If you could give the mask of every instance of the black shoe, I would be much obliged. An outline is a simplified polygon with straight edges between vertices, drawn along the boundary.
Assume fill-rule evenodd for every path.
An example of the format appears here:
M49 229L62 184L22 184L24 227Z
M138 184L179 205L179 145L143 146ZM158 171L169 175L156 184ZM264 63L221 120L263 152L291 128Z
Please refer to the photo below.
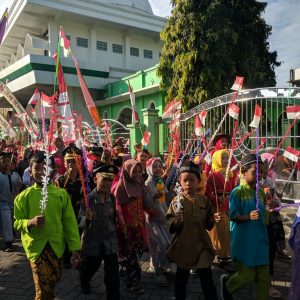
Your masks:
M8 241L7 243L6 241L6 245L4 251L7 252L13 252L14 250L12 245L12 241Z
M81 289L83 294L90 294L91 292L91 287L89 282L85 282L81 281L80 282Z
M226 283L229 278L229 276L225 274L223 274L223 276L222 274L220 278L221 290L221 299L224 300L231 300L233 299L231 294L229 292L227 288Z

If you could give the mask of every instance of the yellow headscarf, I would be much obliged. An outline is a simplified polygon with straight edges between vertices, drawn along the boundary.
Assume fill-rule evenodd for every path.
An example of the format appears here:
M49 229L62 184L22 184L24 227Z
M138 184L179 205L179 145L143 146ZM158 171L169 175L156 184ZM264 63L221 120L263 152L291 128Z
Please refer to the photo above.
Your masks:
M220 150L215 151L212 157L212 171L214 172L223 174L224 176L226 175L226 171L227 167L223 166L222 163L222 155L227 154L229 158L230 152L226 149L222 149ZM233 174L231 170L230 169L228 176L229 174L229 178L232 178L233 176Z

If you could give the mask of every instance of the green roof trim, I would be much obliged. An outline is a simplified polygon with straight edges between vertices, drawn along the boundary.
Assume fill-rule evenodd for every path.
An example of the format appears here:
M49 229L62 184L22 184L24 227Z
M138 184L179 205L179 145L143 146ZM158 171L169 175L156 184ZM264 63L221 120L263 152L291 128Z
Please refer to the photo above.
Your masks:
M32 71L45 71L55 73L55 65L42 64L38 63L30 63L26 65L25 65L17 70L2 78L1 79L2 82L5 82L7 80L12 81ZM97 77L102 78L108 78L110 72L92 70L86 69L81 69L81 72L83 76ZM64 67L63 65L63 72L66 74L77 74L76 69L75 67Z

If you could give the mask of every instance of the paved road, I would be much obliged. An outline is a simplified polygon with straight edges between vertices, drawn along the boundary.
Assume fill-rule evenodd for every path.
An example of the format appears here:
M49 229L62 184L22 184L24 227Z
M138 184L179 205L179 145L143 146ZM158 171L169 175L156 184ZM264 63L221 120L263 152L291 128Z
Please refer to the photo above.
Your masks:
M15 242L16 251L11 253L6 253L0 250L0 300L25 300L34 299L34 288L32 278L31 270L22 248L19 240ZM105 287L103 281L103 267L101 267L92 280L92 294L87 296L81 293L79 286L78 275L78 270L64 270L62 278L56 289L56 300L69 300L73 299L80 300L105 299ZM148 271L149 265L149 257L146 252L141 260L142 270L143 270L142 281L146 292L140 296L135 295L125 290L122 285L121 289L122 299L160 300L165 299L173 299L174 281L174 273L167 274L170 282L168 288L159 288L156 284L153 277L153 273ZM286 261L276 258L275 269L275 286L280 290L283 295L282 299L287 299L288 289L290 285L291 272L292 262ZM191 274L188 287L188 300L203 299L200 285L197 275ZM237 295L236 299L245 300L253 300L254 286L249 286L243 290ZM289 233L289 229L295 213L295 209L290 209L287 213L283 213L287 236ZM213 274L216 284L219 290L219 278L223 271L214 265L213 270ZM2 238L0 240L0 247L4 246Z

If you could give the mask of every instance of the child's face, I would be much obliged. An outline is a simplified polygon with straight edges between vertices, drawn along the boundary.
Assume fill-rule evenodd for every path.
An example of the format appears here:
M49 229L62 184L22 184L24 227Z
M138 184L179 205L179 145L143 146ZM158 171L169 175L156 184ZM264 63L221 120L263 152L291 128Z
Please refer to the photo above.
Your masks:
M110 193L111 191L113 181L112 179L104 178L101 175L101 173L97 173L94 179L94 183L95 181L97 191L100 192Z
M7 157L2 157L0 160L0 165L2 170L5 171L10 171L12 167L12 163L11 158Z
M75 159L67 159L66 161L65 159L64 165L65 163L65 167L69 172L77 170L77 167Z
M249 167L249 168L244 174L243 173L245 182L251 185L256 183L256 163L252 163ZM263 171L262 164L259 164L258 176L258 180L261 181L262 179L262 175Z
M163 166L161 162L159 161L155 161L152 166L152 170L153 176L160 177L163 175Z
M224 153L221 155L221 161L222 167L227 167L228 165L229 159L228 154Z
M30 172L35 182L40 183L42 183L42 179L45 173L45 162L38 163L36 162L32 162L31 169L30 167Z
M148 159L149 158L147 154L143 152L138 152L137 159L137 161L141 163L143 166L147 164L146 163Z
M197 193L198 186L200 181L196 175L197 174L186 172L184 172L180 174L179 179L179 183L181 187L183 192L188 195L191 195Z
M140 184L142 181L142 169L140 165L136 165L132 171L132 175L131 176L133 181Z

